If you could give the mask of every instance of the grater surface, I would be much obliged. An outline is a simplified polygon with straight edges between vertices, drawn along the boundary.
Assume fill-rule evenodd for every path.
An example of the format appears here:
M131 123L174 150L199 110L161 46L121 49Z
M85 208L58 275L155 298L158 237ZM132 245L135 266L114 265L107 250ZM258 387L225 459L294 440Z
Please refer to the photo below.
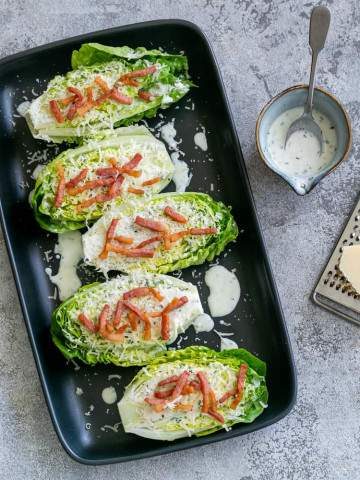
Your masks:
M313 296L314 301L321 306L347 319L360 325L360 296L342 274L339 268L339 263L342 252L343 246L350 246L360 244L360 196L356 205L323 272L314 291Z

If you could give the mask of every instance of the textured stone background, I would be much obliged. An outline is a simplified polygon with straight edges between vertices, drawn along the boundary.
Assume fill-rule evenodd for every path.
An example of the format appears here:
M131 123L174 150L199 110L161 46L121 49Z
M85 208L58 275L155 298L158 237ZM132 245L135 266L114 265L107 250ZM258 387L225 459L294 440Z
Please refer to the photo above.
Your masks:
M148 479L285 480L360 479L359 459L360 455L360 329L314 306L308 297L359 191L359 150L360 8L357 0L330 0L322 2L330 7L333 18L326 49L321 56L318 81L341 99L350 113L354 130L354 146L349 160L305 198L298 197L281 181L264 167L255 153L254 130L257 113L269 97L292 84L307 79L309 62L307 35L309 13L313 5L320 3L294 0L196 0L75 1L71 0L52 1L0 0L2 25L0 32L0 56L6 55L55 40L94 30L157 18L182 18L196 22L208 35L219 61L231 104L290 333L299 374L299 393L297 405L289 416L274 426L247 436L206 447L153 459L104 467L86 467L72 461L60 447L45 405L20 310L2 236L0 245L0 477L12 479Z

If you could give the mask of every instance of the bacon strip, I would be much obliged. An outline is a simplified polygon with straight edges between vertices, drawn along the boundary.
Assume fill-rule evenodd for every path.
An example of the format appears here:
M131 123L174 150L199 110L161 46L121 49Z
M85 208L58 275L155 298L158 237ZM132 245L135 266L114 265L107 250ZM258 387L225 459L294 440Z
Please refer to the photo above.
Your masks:
M130 311L128 315L128 321L130 325L132 331L136 331L137 329L137 322L138 316L134 313L136 312Z
M169 304L167 305L163 311L163 313L167 314L168 313L172 311L181 307L188 302L188 297L186 296L179 297L177 297L173 298Z
M58 123L63 123L64 121L64 117L60 110L59 106L56 100L50 100L49 103L50 110L54 117Z
M126 300L124 300L124 304L127 308L135 313L144 323L144 340L150 340L151 338L151 322L149 318L146 313L141 310L130 302Z
M181 393L188 380L188 378L190 374L191 373L187 371L183 371L179 377L174 389L170 397L169 396L170 401L175 400Z
M144 247L155 242L160 241L164 238L163 237L162 235L157 235L153 237L152 237L141 242L137 245L138 246L133 247L139 249Z
M120 299L117 303L115 310L113 321L113 325L116 327L119 326L120 322L121 322L121 318L124 307L123 303Z
M113 183L109 189L108 193L110 198L112 198L112 199L116 197L120 194L122 184L124 181L124 177L121 175L119 175ZM106 180L108 179L103 179Z
M217 229L214 227L205 227L203 228L190 228L189 231L190 235L200 235L215 234L217 233Z
M99 106L103 103L109 98L110 94L111 91L109 89L109 91L105 93L100 96L95 100L94 100L93 104L95 107Z
M94 107L95 104L93 102L87 101L82 104L82 105L78 107L76 112L78 116L82 116Z
M236 395L237 391L236 389L232 389L227 392L225 392L219 400L219 403L223 403L230 398Z
M188 219L184 216L173 209L171 207L167 206L164 210L164 214L177 222L182 224L187 223Z
M236 408L241 401L243 397L244 389L248 367L248 365L243 363L240 367L238 375L237 384L237 393L235 398L231 404L231 409L236 409Z
M85 314L81 313L78 315L78 319L81 324L87 328L90 332L95 333L97 332L99 328L98 325L94 324Z
M152 406L157 405L163 405L164 407L165 401L162 399L161 399L154 397L147 397L143 400L147 403Z
M197 372L197 376L199 380L200 384L200 386L203 397L202 412L204 413L208 413L209 407L209 393L210 385L209 387L208 381L204 373L202 372Z
M77 111L77 107L76 103L72 103L69 108L67 112L66 117L68 120L72 120L75 116Z
M110 92L110 89L108 85L105 80L103 80L100 76L96 76L94 81L100 88L103 92L104 93L106 94Z
M158 382L157 387L163 386L168 384L177 382L180 376L174 375Z
M110 177L111 178L102 178L88 181L83 184L83 185L68 189L68 194L72 196L75 196L87 190L91 190L99 187L113 185L115 181L114 178Z
M127 191L129 192L127 193L131 193L139 195L144 195L144 193L145 193L143 189L136 188L132 187L128 187Z
M180 403L176 405L175 405L174 409L178 411L182 411L187 412L192 410L193 406L193 404L191 403Z
M72 96L66 97L62 99L57 100L58 104L63 105L61 106L66 106L70 104L74 101L76 97L75 95L70 95Z
M75 97L74 102L77 107L81 105L81 104L84 100L83 94L82 93L78 88L70 86L70 87L67 88L69 92L73 94Z
M154 177L154 178L147 180L143 182L142 181L142 186L149 186L159 182L161 179L161 177Z
M156 65L152 65L152 66L142 69L132 71L125 74L120 77L120 81L122 81L123 78L134 78L143 77L150 74L154 73L157 69Z
M76 209L79 211L85 208L87 208L94 204L98 203L102 203L111 200L111 196L110 198L108 194L99 194L95 196L83 201L76 206Z
M109 244L108 249L108 251L112 251L112 252L121 254L128 257L134 257L132 258L141 257L147 257L152 258L154 255L154 250L147 249L143 248L136 248L128 249L123 247L119 245L111 244Z
M125 324L119 328L116 332L112 333L107 333L104 335L106 339L112 342L117 343L118 343L124 340L123 339L124 333L129 324Z
M136 177L137 178L141 176L141 170L133 170L129 171L123 172L132 177Z
M161 334L162 338L164 341L168 341L170 337L170 318L168 314L164 312L163 312L161 316Z
M87 101L91 106L93 103L94 99L93 92L93 88L91 86L87 86L85 90L86 92Z
M104 259L106 259L108 255L108 245L109 241L113 239L115 237L115 233L119 220L117 219L112 219L112 220L108 229L105 236L105 240L103 249L99 256L99 258Z
M161 222L149 219L146 219L142 217L138 216L137 216L134 223L145 228L155 231L161 232L165 232L168 230L168 226L165 224Z
M191 394L194 392L195 388L191 385L190 384L189 382L187 385L185 385L181 393L182 395L186 395Z
M65 182L64 169L62 165L58 165L57 167L57 171L59 180L57 188L55 197L54 206L57 208L61 207L65 193Z
M120 167L121 171L125 173L132 170L136 168L142 159L143 158L141 154L140 153L136 153L133 158L122 166Z
M88 172L88 168L84 168L74 177L67 182L66 183L65 185L67 189L70 188L76 187L80 182L86 178Z
M158 290L152 287L137 287L123 294L123 299L126 300L133 298L141 297L150 295L154 297L159 301L162 301L164 297L162 296Z
M218 411L210 409L208 412L209 415L211 416L220 423L223 424L225 421L224 417Z
M170 397L174 389L174 387L172 387L170 388L165 390L157 391L154 392L154 395L156 398L163 399Z
M112 89L109 96L110 96L110 98L118 102L119 103L128 105L132 104L133 100L132 98L122 93L118 90L114 88L115 89Z
M106 326L108 321L108 317L110 312L110 308L109 304L105 304L99 316L99 331L100 335L104 335L106 330Z
M138 92L138 97L145 101L149 102L153 100L156 97L148 91L140 90Z
M191 228L187 230L183 230L172 234L167 235L170 242L174 242L186 236L193 235L198 235L215 234L217 233L217 229L213 227L207 227L203 228Z
M137 87L139 86L139 82L132 78L124 77L125 76L121 77L121 83L124 83L122 84L127 85Z
M133 238L124 236L123 235L119 235L115 237L114 236L114 240L120 243L128 244L132 244L133 242Z
M117 168L113 167L105 167L101 168L97 168L95 172L96 172L97 175L102 176L108 177L109 176L115 176L119 173Z

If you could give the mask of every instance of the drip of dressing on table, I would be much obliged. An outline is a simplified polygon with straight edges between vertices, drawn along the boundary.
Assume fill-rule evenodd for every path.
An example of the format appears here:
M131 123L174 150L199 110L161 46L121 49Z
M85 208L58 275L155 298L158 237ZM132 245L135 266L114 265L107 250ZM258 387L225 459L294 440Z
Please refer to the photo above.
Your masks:
M205 282L210 290L210 294L208 298L208 304L211 316L214 317L221 317L230 314L235 308L240 298L241 291L239 282L235 274L219 264L208 269L205 275Z
M316 110L312 111L314 119L321 128L323 135L323 150L321 156L318 142L316 138L312 133L300 130L295 132L291 136L288 141L285 150L285 140L288 129L293 122L303 114L303 107L295 107L284 112L277 117L270 127L267 137L268 150L273 164L279 171L283 173L292 180L293 186L298 188L300 193L306 193L311 185L314 178L331 165L337 148L337 137L335 127L329 119L322 113Z
M105 403L110 405L111 404L115 403L117 400L117 394L115 388L112 386L108 387L107 387L102 390L102 398Z
M193 325L196 333L205 332L210 332L214 327L214 322L212 318L207 314L203 313L200 315L194 320Z
M81 281L77 275L76 268L78 263L83 256L83 252L81 236L80 232L76 231L68 232L58 235L58 242L55 247L54 252L60 255L60 263L57 275L53 275L51 268L46 268L45 271L49 277L52 283L58 287L59 299L62 301L68 298L75 293L77 289L81 287Z
M160 129L160 133L163 140L167 143L170 150L172 150L171 156L175 169L173 176L173 181L175 184L176 192L184 192L189 185L192 177L192 175L186 162L180 159L180 155L184 155L178 146L180 142L175 139L177 132L174 125L175 119L171 119L173 120L164 125Z

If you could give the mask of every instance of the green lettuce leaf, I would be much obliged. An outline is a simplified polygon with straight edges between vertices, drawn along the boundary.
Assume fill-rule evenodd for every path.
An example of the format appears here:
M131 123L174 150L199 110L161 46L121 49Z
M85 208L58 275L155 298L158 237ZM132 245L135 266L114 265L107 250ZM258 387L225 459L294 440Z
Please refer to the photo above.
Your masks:
M129 276L120 276L110 281L102 283L95 283L82 287L70 298L64 302L52 313L51 333L53 341L67 359L76 358L90 365L98 363L113 364L122 366L145 365L157 355L166 350L166 345L170 344L175 341L178 335L186 330L203 311L196 286L171 276L136 273ZM134 333L129 327L125 332L122 343L115 343L108 340L97 333L93 333L88 330L78 321L79 313L83 313L96 325L100 314L105 304L109 305L113 313L117 303L124 293L138 287L152 287L157 289L164 298L161 302L148 296L134 299L130 301L144 311L159 311L164 307L175 297L187 296L188 302L180 308L170 313L170 337L168 341L164 341L161 337L161 318L152 318L152 331L151 340L144 340L141 324ZM127 311L125 310L121 325L126 322Z
M118 405L122 423L126 432L135 434L153 439L170 441L193 435L200 436L207 435L223 428L228 429L238 423L250 423L261 414L267 405L268 397L268 392L265 381L266 367L265 363L244 349L235 349L219 352L203 347L193 346L182 350L170 351L156 357L154 361L138 373L126 388L124 395ZM173 409L171 404L159 413L155 412L144 400L147 396L152 396L158 382L173 375L178 375L185 370L190 372L190 378L195 377L198 371L204 372L218 400L224 393L234 388L240 366L244 363L248 365L243 397L236 409L231 409L231 399L218 405L218 410L225 419L225 423L221 424L212 417L201 412L201 395L197 392L181 398L184 403L191 402L193 407L191 412L182 412Z
M108 158L115 157L121 165L130 160L136 153L140 153L143 157L139 165L142 174L138 177L124 176L120 199L124 196L128 199L136 194L127 193L127 187L142 188L146 197L158 192L165 188L171 180L174 170L173 164L163 143L156 139L144 126L133 126L99 132L86 139L80 147L64 151L43 168L36 182L35 189L31 202L36 219L42 228L52 232L59 233L82 228L100 217L109 202L99 202L78 211L77 207L80 202L86 200L99 193L104 192L103 188L88 190L77 195L70 195L67 191L61 206L57 209L54 205L59 179L58 174L58 168L60 164L64 169L66 181L74 177L85 168L89 169L86 178L80 185L86 181L98 179L96 172L98 168L109 167ZM160 177L160 181L150 186L142 187L142 182L155 177Z
M214 201L208 194L186 192L184 193L166 193L157 195L146 201L140 200L118 204L117 202L113 203L103 217L99 220L83 235L84 255L86 262L105 272L115 270L126 272L138 270L161 273L166 273L213 260L215 256L220 254L228 243L237 238L238 230L229 208L222 203ZM136 226L134 221L137 216L160 221L167 224L171 233L194 227L194 228L213 227L217 228L217 233L208 235L188 235L173 243L170 249L166 250L162 243L155 244L156 248L153 258L132 258L116 253L110 252L107 259L99 259L103 247L106 232L113 218L119 218L118 231L125 235L134 237L134 246L154 236L155 232ZM189 219L185 225L174 222L164 215L164 209L169 206Z
M143 46L133 49L127 46L118 47L114 47L97 43L89 43L81 45L80 49L72 51L71 63L73 70L83 66L90 66L97 63L103 63L111 61L118 58L126 60L130 63L140 59L146 59L153 63L155 62L164 63L166 62L169 66L170 70L173 74L181 74L188 71L188 63L186 55L176 54L171 54L155 49L146 50Z
M188 68L186 56L180 55L171 55L155 50L147 50L142 47L134 50L127 47L110 47L98 44L84 44L79 50L73 52L72 64L75 69L64 75L58 75L51 80L45 92L32 102L25 115L30 129L34 137L58 143L63 141L78 142L85 136L91 135L100 130L133 124L141 119L155 116L159 108L166 108L183 97L189 90L192 85L188 75ZM69 96L68 87L75 87L85 94L86 88L90 86L94 87L95 99L103 94L95 83L95 79L98 75L112 88L121 76L132 71L145 68L152 65L156 65L156 72L137 79L139 86L121 85L121 92L132 99L132 104L122 104L110 99L105 100L101 105L91 109L82 116L77 115L71 120L66 118L67 107L59 105L65 118L64 122L58 123L51 112L49 106L50 100L59 100ZM153 94L153 99L149 101L142 100L138 95L138 89L148 91Z

